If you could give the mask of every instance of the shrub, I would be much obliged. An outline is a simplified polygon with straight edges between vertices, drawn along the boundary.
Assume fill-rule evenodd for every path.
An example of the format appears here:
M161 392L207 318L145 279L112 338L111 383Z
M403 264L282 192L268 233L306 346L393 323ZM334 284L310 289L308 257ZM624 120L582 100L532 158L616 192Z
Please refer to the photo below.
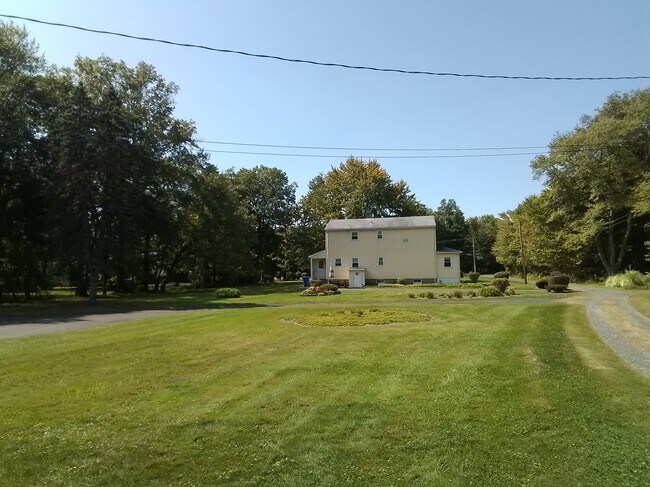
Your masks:
M311 279L310 282L310 286L312 287L316 287L321 286L322 282L321 280L317 279Z
M338 290L338 286L337 285L326 283L328 284L323 284L320 286L320 290L324 292L327 291L336 291Z
M510 285L509 280L506 278L494 278L491 283L491 287L492 286L496 288L503 294L505 291Z
M436 297L434 293L432 292L427 292L426 294L426 298L429 299L436 299Z
M550 277L553 277L558 275L562 275L563 273L560 271L555 270L550 272Z
M560 284L548 284L547 288L545 289L549 292L556 292L556 293L560 292L564 292L568 287L568 285Z
M416 297L415 293L410 292L409 294L408 292L408 297L410 298L414 298Z
M539 289L546 289L546 288L548 284L548 278L542 278L535 282L536 287Z
M463 297L463 293L459 290L454 290L452 293L453 297L459 299Z
M501 272L497 272L492 276L496 279L500 279L503 278L508 279L510 276L509 272L505 271L499 271Z
M396 280L397 284L401 285L405 285L407 284L407 280L404 278L399 278Z
M238 298L242 295L241 294L240 290L236 288L217 288L214 292L215 297L220 298Z
M564 285L568 287L570 280L569 276L565 274L554 274L556 275L551 275L551 276L548 281L548 285Z
M515 290L512 286L508 286L504 291L504 295L511 296L516 294Z
M472 298L476 297L477 293L475 291L471 290L467 292L467 296L470 298Z
M478 295L482 297L497 297L502 296L503 293L497 288L495 286L489 285L490 286L485 286L481 288L478 292Z
M420 293L418 293L418 297L421 298L426 298L426 293L422 292Z
M470 282L474 283L478 282L480 275L478 272L470 272L465 275L469 278Z
M631 270L627 270L623 273L608 277L605 283L606 287L617 287L627 289L644 289L650 287L650 275L645 275L638 271Z

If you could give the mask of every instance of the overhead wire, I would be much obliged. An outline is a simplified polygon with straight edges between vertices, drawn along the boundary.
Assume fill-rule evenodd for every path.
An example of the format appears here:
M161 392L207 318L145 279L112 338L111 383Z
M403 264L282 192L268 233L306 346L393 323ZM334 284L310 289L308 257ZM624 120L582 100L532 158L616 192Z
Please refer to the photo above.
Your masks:
M0 13L0 17L71 29L98 34L169 45L186 48L190 48L222 53L293 63L305 64L326 67L332 67L353 70L361 70L378 72L439 77L473 78L486 79L518 80L537 81L597 81L620 80L635 80L650 79L648 75L620 76L534 76L445 72L391 68L320 61L257 53L239 50L213 47L199 44L179 42L158 38L129 34L113 31L96 29L60 22L53 22L22 16Z

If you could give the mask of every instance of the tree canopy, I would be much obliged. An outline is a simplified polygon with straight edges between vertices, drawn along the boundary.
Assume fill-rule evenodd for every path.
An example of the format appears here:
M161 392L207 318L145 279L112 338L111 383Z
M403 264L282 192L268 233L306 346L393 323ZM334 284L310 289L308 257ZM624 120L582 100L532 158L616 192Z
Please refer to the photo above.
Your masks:
M333 218L373 218L397 216L413 216L431 214L430 210L416 199L404 181L394 182L383 167L375 160L364 161L350 156L346 161L325 174L320 174L310 181L308 194L300 202L310 216L323 224Z

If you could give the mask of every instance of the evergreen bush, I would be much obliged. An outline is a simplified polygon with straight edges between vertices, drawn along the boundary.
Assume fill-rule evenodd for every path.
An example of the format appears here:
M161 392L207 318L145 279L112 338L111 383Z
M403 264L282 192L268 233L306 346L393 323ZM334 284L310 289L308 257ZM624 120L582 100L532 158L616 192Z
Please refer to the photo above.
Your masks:
M546 288L548 284L548 278L542 278L535 282L536 287L539 289L546 289Z
M501 293L504 293L506 289L510 286L509 280L506 278L494 278L491 283L491 285L498 289Z
M508 279L510 276L509 272L505 271L499 271L501 272L497 272L492 276L496 279L498 279L503 278Z
M478 282L479 276L480 278L480 273L476 272L470 272L465 275L469 278L470 282L474 283Z

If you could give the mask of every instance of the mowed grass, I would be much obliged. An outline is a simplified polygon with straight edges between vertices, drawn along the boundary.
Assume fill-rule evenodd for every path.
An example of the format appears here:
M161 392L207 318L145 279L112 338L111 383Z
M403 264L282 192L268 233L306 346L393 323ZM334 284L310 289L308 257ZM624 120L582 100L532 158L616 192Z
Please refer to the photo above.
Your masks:
M425 313L430 320L419 323L346 327L306 327L289 323L307 314L330 312L328 306L205 310L75 332L1 341L0 483L11 486L128 485L591 485L648 485L650 449L650 382L627 367L594 335L580 306L553 303L456 306L419 302L384 309Z
M290 304L367 303L395 303L409 300L408 293L432 292L437 295L460 289L464 295L477 289L450 287L412 287L408 286L396 288L369 287L361 290L341 289L342 294L331 296L300 296L304 289L299 282L278 282L273 284L254 284L240 287L242 298L216 298L213 290L179 290L172 288L166 293L142 293L119 295L109 293L105 296L98 296L98 306L87 306L87 299L74 296L72 291L55 290L50 292L50 298L16 303L0 303L0 313L7 317L37 314L39 316L74 315L93 313L107 313L153 309L197 309L223 307L249 307ZM533 284L514 282L513 285L518 294L514 298L560 298L568 295L551 293L536 289Z
M641 313L650 319L650 290L631 290L627 291L631 304Z

